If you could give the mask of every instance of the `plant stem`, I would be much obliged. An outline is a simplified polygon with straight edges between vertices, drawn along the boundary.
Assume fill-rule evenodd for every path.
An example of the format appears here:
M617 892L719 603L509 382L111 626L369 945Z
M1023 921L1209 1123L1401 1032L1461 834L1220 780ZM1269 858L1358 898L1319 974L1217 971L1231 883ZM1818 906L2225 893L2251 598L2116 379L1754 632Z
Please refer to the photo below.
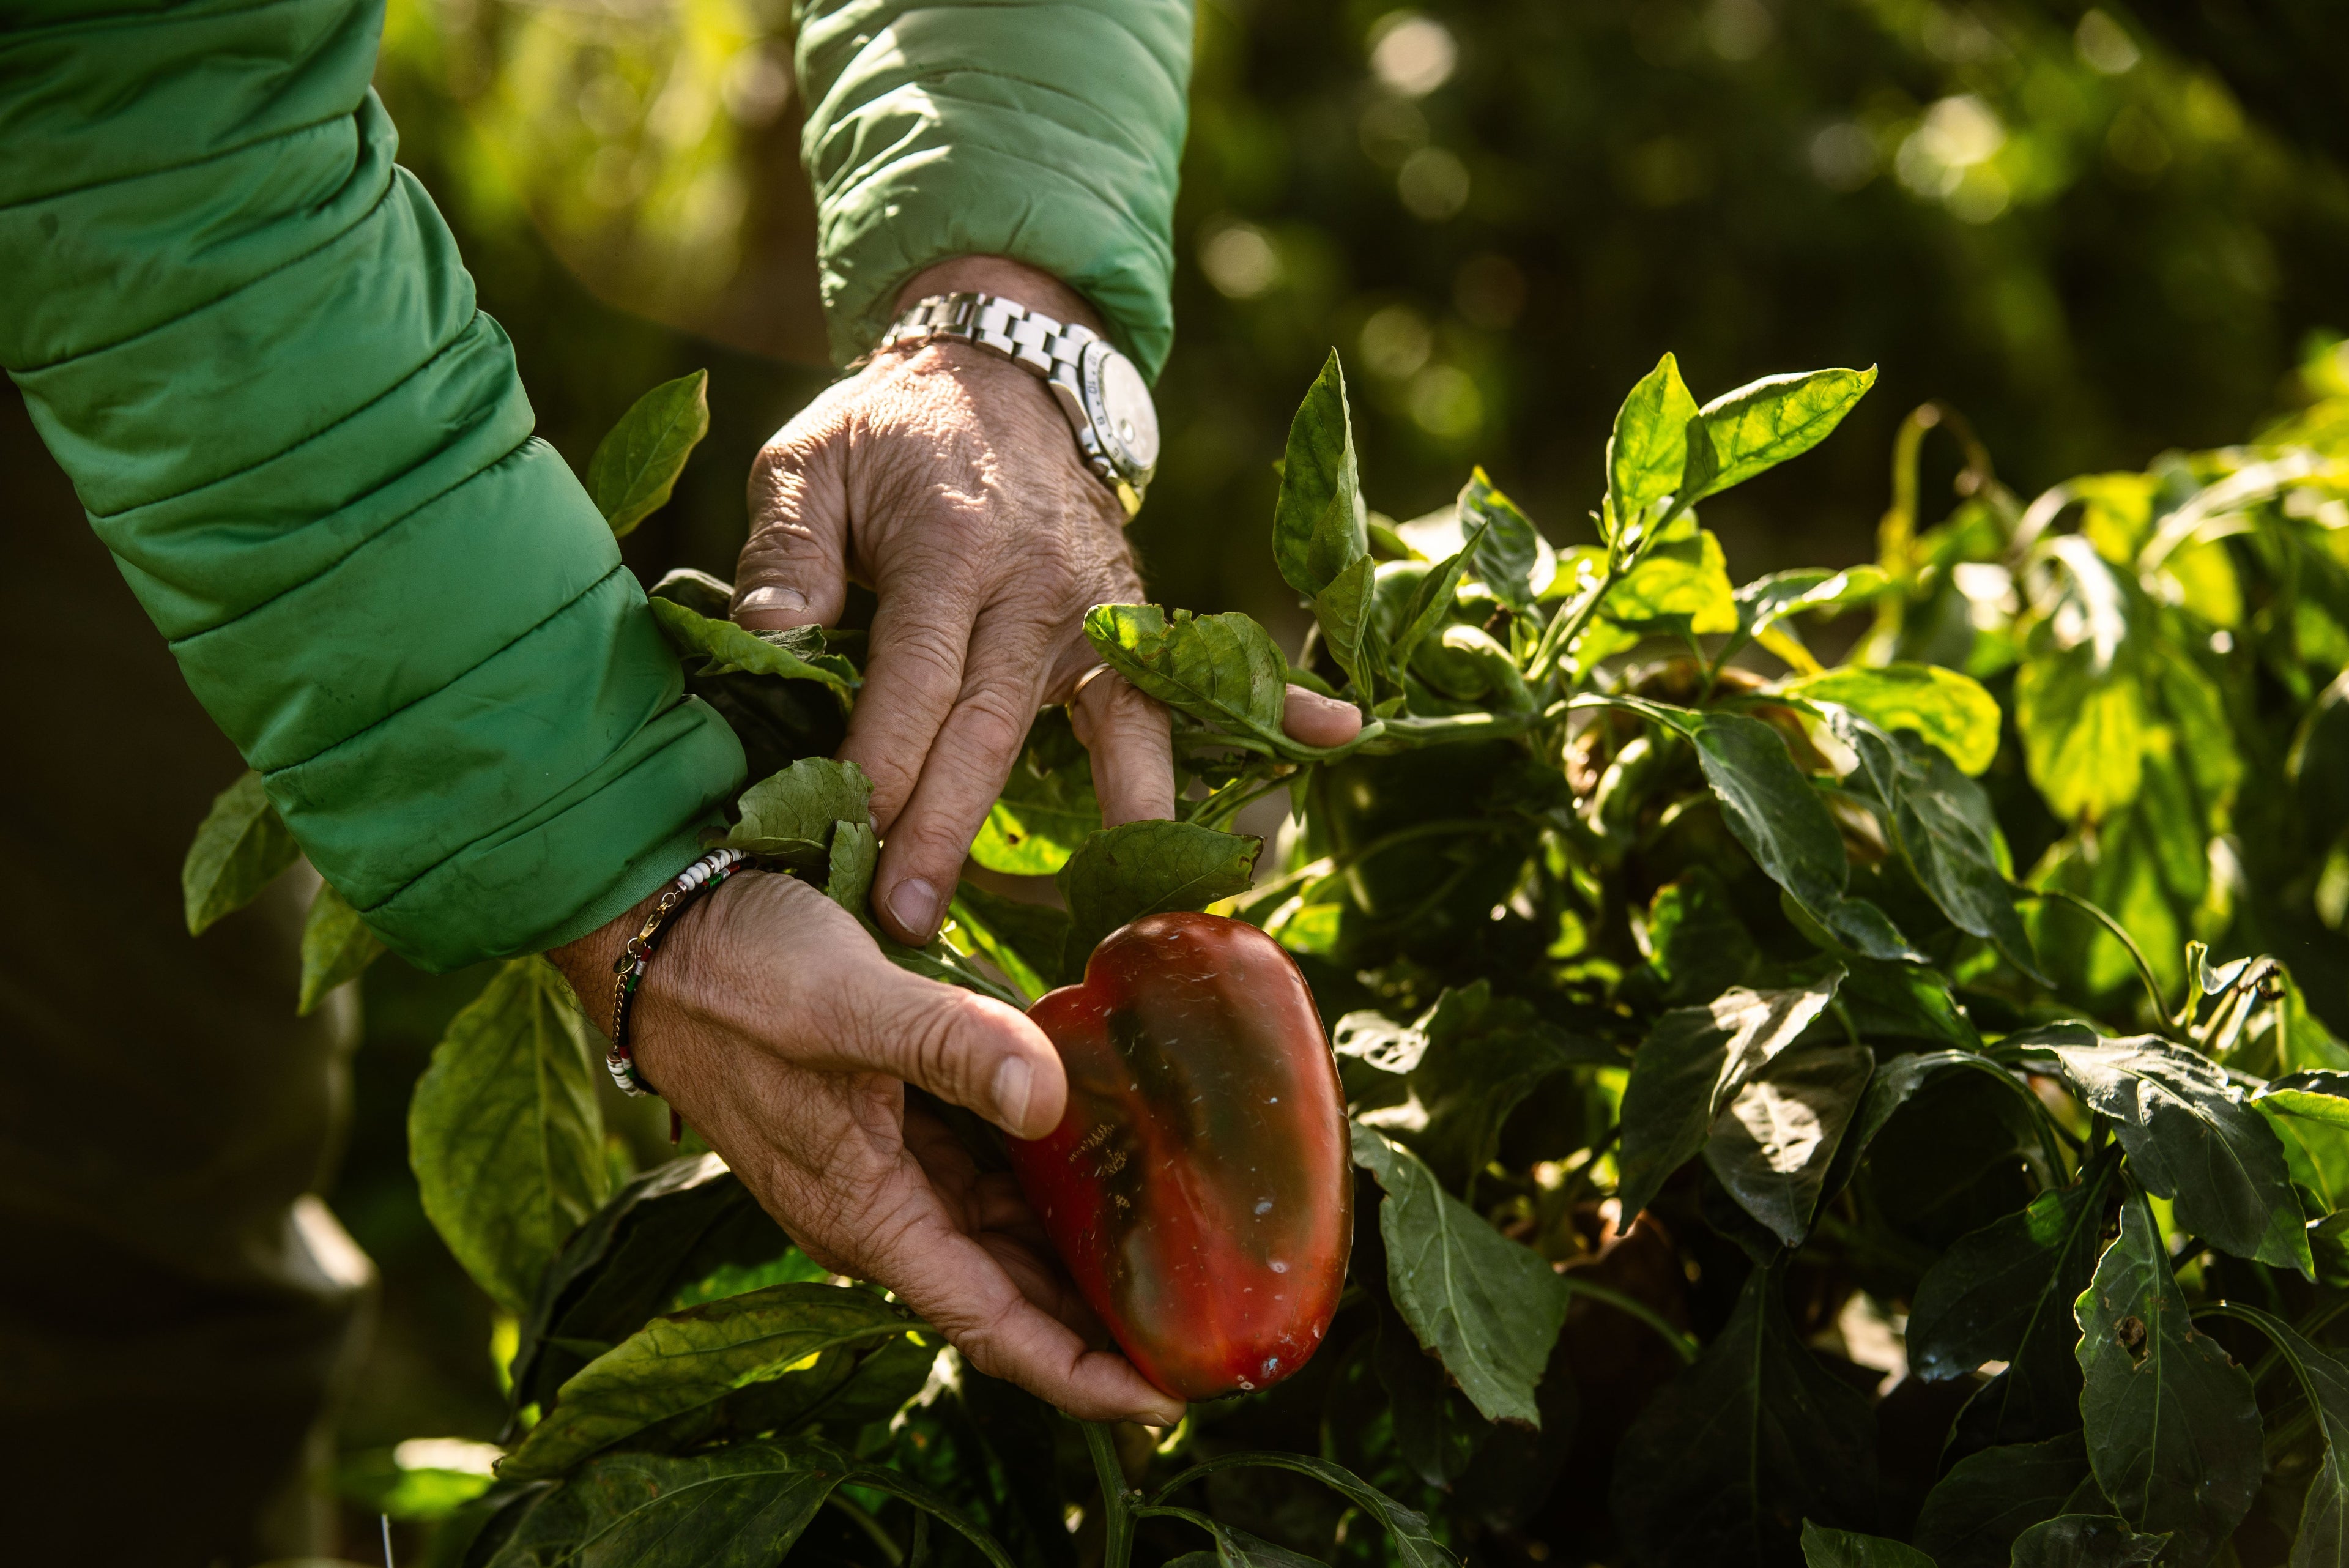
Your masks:
M1112 1428L1109 1423L1083 1422L1082 1427L1102 1498L1105 1527L1102 1568L1129 1568L1133 1546L1133 1499L1125 1485L1122 1466L1117 1456Z
M1653 1309L1633 1297L1608 1287L1578 1280L1569 1272L1560 1275L1572 1292L1613 1307L1643 1322L1661 1334L1685 1364L1692 1364L1698 1357L1699 1348L1692 1336L1677 1328Z
M2134 962L2150 1001L2157 1023L2167 1031L2174 1033L2170 1014L2149 961L2125 926L2094 902L2061 888L2034 889L2010 884L2010 889L2016 898L2034 898L2059 902L2075 908L2096 920L2121 943Z
M905 1562L903 1550L870 1512L838 1490L833 1490L825 1501L847 1517L866 1533L894 1568Z

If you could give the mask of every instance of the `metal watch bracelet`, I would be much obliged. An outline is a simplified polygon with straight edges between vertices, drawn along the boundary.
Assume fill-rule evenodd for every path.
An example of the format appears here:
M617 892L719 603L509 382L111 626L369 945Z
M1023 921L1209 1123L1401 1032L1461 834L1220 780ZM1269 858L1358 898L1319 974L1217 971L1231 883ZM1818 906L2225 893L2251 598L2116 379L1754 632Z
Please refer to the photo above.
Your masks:
M1090 405L1099 403L1099 388L1087 388L1088 371L1098 377L1098 362L1105 357L1118 358L1102 335L1081 324L1063 323L1008 299L976 291L926 296L900 314L876 346L876 352L940 341L968 343L1007 358L1046 381L1068 419L1088 468L1120 497L1130 518L1137 509L1150 471L1133 473L1122 465L1096 428ZM1086 349L1100 344L1089 366Z

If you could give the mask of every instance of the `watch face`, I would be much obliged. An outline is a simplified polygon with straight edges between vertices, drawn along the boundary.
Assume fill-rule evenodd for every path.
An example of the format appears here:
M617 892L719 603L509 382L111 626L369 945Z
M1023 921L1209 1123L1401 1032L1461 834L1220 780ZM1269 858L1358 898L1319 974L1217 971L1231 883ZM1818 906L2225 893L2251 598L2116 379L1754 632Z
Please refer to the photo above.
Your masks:
M1087 409L1103 445L1123 478L1138 486L1147 483L1154 470L1160 449L1160 435L1154 407L1146 383L1133 362L1105 342L1094 342L1084 348L1081 367Z

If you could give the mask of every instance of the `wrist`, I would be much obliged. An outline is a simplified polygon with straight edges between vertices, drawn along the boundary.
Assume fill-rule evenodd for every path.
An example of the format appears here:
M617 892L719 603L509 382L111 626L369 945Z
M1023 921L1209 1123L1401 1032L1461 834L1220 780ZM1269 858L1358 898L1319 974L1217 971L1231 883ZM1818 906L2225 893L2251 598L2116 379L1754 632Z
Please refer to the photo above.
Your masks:
M1077 323L1107 336L1106 321L1083 296L1052 275L1026 263L998 255L969 255L936 263L917 273L901 288L893 309L899 314L927 296L962 292L975 292L997 296L1066 323Z

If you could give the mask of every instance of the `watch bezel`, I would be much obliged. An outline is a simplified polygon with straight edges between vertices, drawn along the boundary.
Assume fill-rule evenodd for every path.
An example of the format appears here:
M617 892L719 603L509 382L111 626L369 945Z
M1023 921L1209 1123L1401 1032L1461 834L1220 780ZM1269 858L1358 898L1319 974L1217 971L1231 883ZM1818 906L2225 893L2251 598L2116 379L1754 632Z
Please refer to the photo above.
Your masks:
M1156 425L1154 401L1151 401L1147 388L1131 359L1104 339L1096 339L1083 347L1078 364L1079 392L1099 449L1116 475L1138 492L1145 488L1155 474L1155 459L1144 462L1117 432L1109 406L1103 381L1111 360L1123 361L1133 372L1138 393L1150 406L1153 426Z

